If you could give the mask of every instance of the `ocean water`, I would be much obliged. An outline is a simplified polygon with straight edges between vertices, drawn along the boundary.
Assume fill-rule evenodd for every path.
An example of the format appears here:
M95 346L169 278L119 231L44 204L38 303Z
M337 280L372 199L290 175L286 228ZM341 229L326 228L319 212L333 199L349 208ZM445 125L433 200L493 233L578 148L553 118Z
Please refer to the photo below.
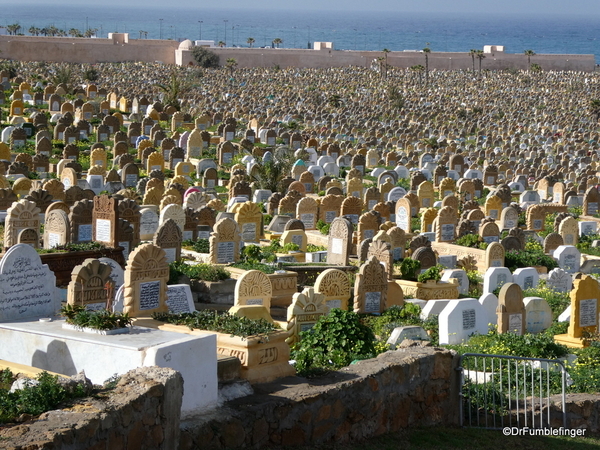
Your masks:
M381 50L385 48L393 51L414 50L429 46L433 52L481 50L484 45L504 45L507 53L521 53L528 48L538 53L563 54L594 54L599 62L600 54L600 21L592 16L500 15L430 13L328 11L318 12L235 9L231 10L198 8L117 7L80 5L59 7L46 3L23 7L16 2L3 6L0 27L19 22L25 35L32 26L41 28L53 25L66 31L74 29L98 28L98 37L105 37L110 32L128 32L132 38L146 37L150 39L207 39L226 42L228 46L248 46L247 39L252 36L255 40L254 47L270 46L274 38L283 40L282 48L307 48L309 41L332 41L336 50Z

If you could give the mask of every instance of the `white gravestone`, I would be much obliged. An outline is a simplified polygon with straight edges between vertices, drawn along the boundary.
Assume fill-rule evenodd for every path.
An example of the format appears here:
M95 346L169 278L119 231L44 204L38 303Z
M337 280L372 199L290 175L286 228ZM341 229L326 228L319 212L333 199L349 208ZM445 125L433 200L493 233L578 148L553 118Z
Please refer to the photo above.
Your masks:
M483 293L491 293L495 290L502 287L502 285L508 283L513 282L512 275L509 269L505 267L489 267L484 276L484 280Z
M513 282L517 284L524 290L537 288L539 281L539 275L536 269L530 267L525 268L520 268L515 270L513 274Z
M177 314L184 313L190 313L196 310L195 308L191 291L190 286L186 284L178 284L176 285L169 285L167 289L167 300L166 302L169 309L169 312Z
M1 322L39 317L49 317L55 314L60 308L60 301L56 291L56 278L47 265L41 263L40 257L33 247L26 244L18 244L9 248L0 261L0 318Z
M441 345L448 344L459 344L467 340L472 334L477 333L483 334L487 333L488 325L484 319L484 314L482 314L482 307L477 299L451 300L438 317L439 327L439 342Z
M530 333L539 333L551 326L553 318L552 310L545 299L538 297L527 297L523 299L526 312L526 330Z
M581 254L578 249L574 246L566 245L562 245L557 248L553 253L553 257L558 261L559 267L566 271L568 273L577 273L580 269L580 264Z
M441 281L448 281L452 278L458 279L459 283L459 294L467 295L469 290L469 280L465 271L461 269L447 269L443 271Z

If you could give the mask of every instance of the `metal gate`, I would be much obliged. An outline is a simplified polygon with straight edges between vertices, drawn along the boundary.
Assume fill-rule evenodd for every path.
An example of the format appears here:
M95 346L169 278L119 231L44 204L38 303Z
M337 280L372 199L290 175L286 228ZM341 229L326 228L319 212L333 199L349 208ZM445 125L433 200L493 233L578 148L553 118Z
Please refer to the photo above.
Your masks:
M556 360L510 356L467 353L461 356L458 369L460 373L459 407L460 426L496 429L507 427L547 428L551 427L550 414L550 399L551 391L562 393L562 426L566 428L565 388L568 374L562 361Z

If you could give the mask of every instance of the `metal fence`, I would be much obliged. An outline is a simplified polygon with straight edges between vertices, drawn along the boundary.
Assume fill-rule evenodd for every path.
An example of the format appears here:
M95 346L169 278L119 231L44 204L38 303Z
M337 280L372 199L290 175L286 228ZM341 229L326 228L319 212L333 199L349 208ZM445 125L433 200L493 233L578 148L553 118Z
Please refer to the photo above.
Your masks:
M567 374L563 361L555 360L510 356L467 353L461 356L459 365L460 377L460 426L496 429L507 427L551 428L550 405L550 393L562 393L562 426L566 428L566 416L565 393Z

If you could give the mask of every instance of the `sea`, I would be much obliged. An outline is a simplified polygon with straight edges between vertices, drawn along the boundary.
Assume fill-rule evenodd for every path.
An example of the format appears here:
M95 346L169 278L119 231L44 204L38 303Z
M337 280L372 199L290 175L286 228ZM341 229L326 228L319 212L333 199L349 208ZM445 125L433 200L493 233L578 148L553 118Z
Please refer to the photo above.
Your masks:
M254 38L254 47L272 46L273 39L280 38L283 48L307 48L315 41L333 42L335 50L389 50L393 51L418 50L428 47L434 52L467 52L471 49L482 49L486 45L503 45L507 53L522 53L527 49L539 54L594 54L600 63L600 21L598 16L575 15L517 14L444 13L428 12L321 11L236 9L218 9L179 7L175 4L165 7L91 6L87 5L57 6L50 2L26 6L13 2L2 6L0 20L0 33L4 34L6 25L17 23L21 26L21 33L28 35L31 27L41 28L54 26L67 32L72 29L85 30L89 28L97 29L97 37L106 37L109 32L129 33L132 39L212 40L225 42L227 46L249 47L248 38Z

